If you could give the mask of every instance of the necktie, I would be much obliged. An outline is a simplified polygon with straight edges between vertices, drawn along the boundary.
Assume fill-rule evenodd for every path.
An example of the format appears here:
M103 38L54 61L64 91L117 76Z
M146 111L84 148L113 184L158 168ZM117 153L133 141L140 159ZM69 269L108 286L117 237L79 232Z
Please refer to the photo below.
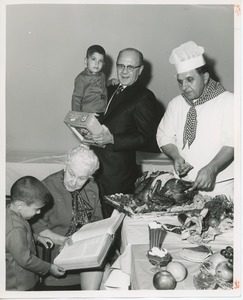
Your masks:
M190 108L187 114L186 121L184 128L183 137L183 148L181 149L185 149L186 143L188 143L188 147L190 147L196 137L197 121L197 112L195 106L201 105L202 104L216 97L225 91L224 87L219 83L210 78L208 83L206 87L205 88L203 93L195 103L191 103L191 101L187 99L185 95L182 94L183 97L190 107Z
M183 150L184 148L187 141L188 143L189 148L190 146L193 142L196 136L197 120L197 113L194 105L190 104L191 107L190 108L187 114L186 122L185 124L183 136Z
M119 85L113 97L113 98L119 94L120 94L120 91L121 93L124 89L125 88L121 85Z
M124 89L125 88L121 85L119 85L117 89L114 93L106 109L105 114L112 106L112 104L113 106L115 102L118 97L118 96Z

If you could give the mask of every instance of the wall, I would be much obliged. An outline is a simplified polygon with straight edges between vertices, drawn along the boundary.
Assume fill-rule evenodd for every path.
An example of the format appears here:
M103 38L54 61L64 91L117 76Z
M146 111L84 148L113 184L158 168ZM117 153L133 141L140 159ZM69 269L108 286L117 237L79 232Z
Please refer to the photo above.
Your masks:
M7 153L18 151L32 153L39 152L48 153L63 153L79 142L62 121L70 108L74 79L83 68L83 61L87 47L93 44L101 44L107 51L107 62L105 70L108 77L116 77L115 64L118 51L126 47L134 47L139 49L143 52L145 60L145 69L142 76L142 80L155 94L158 100L165 108L172 97L178 94L179 90L174 76L175 72L174 67L168 63L168 59L173 48L186 41L192 40L205 47L207 57L215 71L215 78L219 79L228 90L233 91L234 83L234 5L128 5L92 4L88 5L80 4L38 4L33 5L13 5L7 6L6 59L6 145Z

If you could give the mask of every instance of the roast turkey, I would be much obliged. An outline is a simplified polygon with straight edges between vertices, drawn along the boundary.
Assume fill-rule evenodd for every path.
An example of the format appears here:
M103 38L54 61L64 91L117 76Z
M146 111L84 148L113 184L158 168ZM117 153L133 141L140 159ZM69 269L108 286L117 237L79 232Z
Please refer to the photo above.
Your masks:
M172 178L163 183L160 179L154 180L162 174L171 174L168 172L161 172L153 172L149 177L146 171L137 181L135 187L134 198L136 202L140 205L151 202L155 203L159 205L163 208L167 208L175 205L190 204L197 193L197 191L191 189L193 182L182 180L183 179Z

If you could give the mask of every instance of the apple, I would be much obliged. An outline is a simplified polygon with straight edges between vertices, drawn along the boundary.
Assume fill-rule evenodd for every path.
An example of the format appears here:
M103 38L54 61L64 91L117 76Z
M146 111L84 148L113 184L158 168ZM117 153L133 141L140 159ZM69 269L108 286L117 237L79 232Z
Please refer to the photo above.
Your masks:
M218 264L215 271L216 275L217 276L224 281L228 282L232 282L233 280L233 269L231 265L226 262L222 262Z
M222 262L226 262L229 260L223 256L220 252L221 251L218 251L214 253L210 256L209 257L206 261L210 262L212 265L212 270L211 270L213 275L215 275L215 271L218 264Z
M161 270L154 275L153 279L153 283L154 287L158 290L171 290L175 288L176 286L176 281L175 279L171 273L165 270Z

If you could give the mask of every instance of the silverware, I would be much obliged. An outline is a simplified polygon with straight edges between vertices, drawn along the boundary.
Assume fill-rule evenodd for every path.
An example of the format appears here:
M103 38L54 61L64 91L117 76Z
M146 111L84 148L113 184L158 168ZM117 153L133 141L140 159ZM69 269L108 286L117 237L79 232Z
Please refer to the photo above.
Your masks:
M231 179L222 180L214 183L216 184L225 182L234 180L234 178L229 178Z

